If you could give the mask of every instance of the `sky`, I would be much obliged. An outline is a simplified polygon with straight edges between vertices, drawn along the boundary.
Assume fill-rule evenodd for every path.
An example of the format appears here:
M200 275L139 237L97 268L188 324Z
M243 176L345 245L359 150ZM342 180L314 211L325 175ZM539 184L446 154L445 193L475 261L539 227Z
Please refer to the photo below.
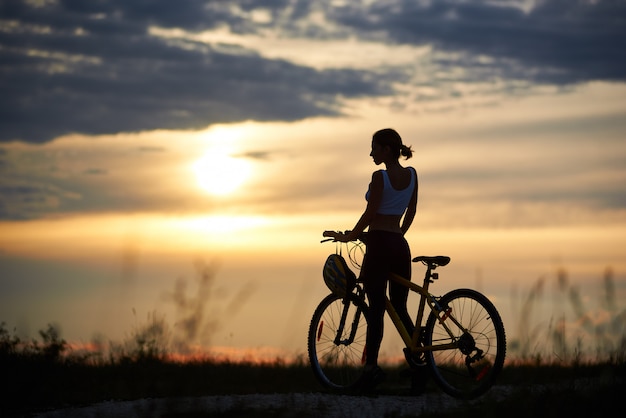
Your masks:
M350 230L365 207L364 194L375 166L369 156L372 133L381 128L394 127L414 151L414 157L401 163L416 167L420 182L418 215L407 236L414 255L446 254L453 258L431 290L441 294L458 287L475 287L489 296L502 314L510 341L526 341L544 350L557 322L574 338L599 329L610 338L624 334L626 294L626 2L618 0L350 0L184 1L104 0L2 0L0 6L0 321L23 335L35 335L49 323L58 324L66 341L123 340L156 316L170 324L171 337L185 345L248 353L305 353L307 325L318 302L328 293L321 278L321 265L335 245L319 243L323 229ZM398 341L386 336L383 351L391 355L399 350ZM414 279L419 281L424 269L414 265Z

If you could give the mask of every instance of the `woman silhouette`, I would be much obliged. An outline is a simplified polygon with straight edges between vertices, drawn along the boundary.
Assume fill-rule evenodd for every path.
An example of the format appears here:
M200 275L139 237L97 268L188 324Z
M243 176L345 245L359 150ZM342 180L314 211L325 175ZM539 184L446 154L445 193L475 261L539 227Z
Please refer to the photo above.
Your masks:
M362 390L368 390L384 380L385 375L378 365L378 356L383 334L383 321L385 309L385 295L390 273L395 273L410 280L411 272L411 256L409 246L404 236L411 225L416 213L418 190L418 181L416 171L411 167L403 167L399 161L400 155L407 159L413 157L411 148L403 144L400 136L394 129L383 129L376 132L373 136L370 155L376 165L384 164L386 169L374 171L366 196L367 204L364 212L352 230L345 233L325 230L324 236L332 237L339 241L346 242L356 240L367 227L366 251L362 265L360 278L363 282L370 308L366 341L366 362L363 374L356 385ZM389 294L390 300L408 331L412 332L414 325L407 311L408 288L391 281L389 285Z

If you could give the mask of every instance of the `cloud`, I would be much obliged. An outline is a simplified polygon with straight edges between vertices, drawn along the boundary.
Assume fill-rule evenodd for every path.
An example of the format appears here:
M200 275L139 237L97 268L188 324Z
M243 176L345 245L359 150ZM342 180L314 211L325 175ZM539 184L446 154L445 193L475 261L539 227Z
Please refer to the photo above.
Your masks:
M372 132L390 123L415 150L414 158L403 163L416 166L420 175L420 216L428 220L428 226L471 225L540 225L579 220L603 222L622 216L626 200L624 192L626 145L622 139L626 122L617 104L626 89L608 84L593 86L568 94L510 100L504 105L469 114L415 116L377 108L374 115L350 118L322 118L294 123L247 123L222 125L197 133L167 131L94 137L73 135L42 144L9 143L0 148L1 219L29 219L81 214L144 213L186 216L230 214L289 217L301 214L324 217L330 213L353 214L362 211L367 184L375 167L368 155ZM201 191L190 166L214 147L226 144L231 157L245 159L252 167L253 175L235 195L217 199Z
M81 196L77 194L58 187L52 184L33 181L23 181L15 183L3 181L0 184L0 219L29 219L38 217L43 213L49 213L58 211L62 201L73 201L80 200Z
M360 6L352 4L334 11L333 18L341 24L355 29L360 35L375 34L394 43L418 45L431 45L437 50L457 54L440 60L442 66L456 65L482 77L499 78L560 85L597 80L626 81L626 61L623 56L626 36L624 21L626 14L626 3L618 0L583 1L557 0L536 1L530 10L523 8L530 2L514 1L509 2L444 0L433 1L399 0L397 1L364 3Z
M234 157L239 158L246 158L254 160L260 160L262 161L271 159L271 157L272 153L265 151L248 151L241 154L234 155Z
M48 216L101 212L217 213L232 210L287 214L303 212L360 211L372 166L367 156L370 136L382 124L393 123L419 152L413 161L424 175L425 196L441 210L446 206L482 208L489 203L504 209L503 224L517 217L507 212L511 207L554 205L554 217L563 206L618 211L625 206L626 196L616 185L624 184L623 60L620 55L622 3L611 1L584 2L446 1L331 2L285 1L178 2L100 1L8 1L0 3L0 141L6 142L0 152L0 219L28 219ZM255 174L239 195L221 201L201 193L188 166L206 152L211 142L227 143L241 141L229 152L255 166ZM527 91L540 92L531 105L518 107L503 93ZM481 111L451 113L444 109L482 104ZM264 42L287 39L295 41L265 49ZM296 54L323 56L319 65ZM367 47L350 58L349 48ZM598 78L614 83L584 83ZM569 83L582 83L575 88L561 88Z
M491 83L484 90L526 91L535 83L561 86L593 80L625 81L626 65L623 54L626 27L623 23L626 5L619 1L572 1L545 0L524 8L528 2L455 1L313 2L295 0L210 2L197 0L181 2L116 0L84 2L66 0L34 1L5 0L0 6L0 141L20 140L39 144L69 133L99 134L167 129L199 130L213 124L246 121L293 121L318 116L342 116L346 99L398 96L398 102L430 102L439 97L457 99L469 93L459 83ZM420 52L411 63L389 57L388 62L365 68L346 65L323 69L291 60L265 56L263 44L282 38L309 40L312 50L323 50L328 40L355 39L356 50L360 42L430 48ZM258 41L244 45L211 41L211 32L220 30ZM208 33L208 40L200 41L190 36L168 37L156 35L154 28L179 29L183 35ZM406 96L406 89L419 88L416 94Z
M239 48L226 51L213 45L191 41L163 39L149 34L150 25L183 26L188 29L209 28L218 23L224 23L241 29L243 19L221 12L214 16L211 7L203 8L204 2L157 2L148 8L137 2L100 2L88 5L81 2L59 1L41 7L29 6L26 2L9 1L0 6L3 18L0 42L1 65L0 140L47 141L62 135L76 132L95 135L104 133L131 132L159 129L200 129L215 123L248 120L295 120L313 116L342 114L337 102L339 97L354 97L391 94L390 80L374 76L371 72L346 69L318 70L292 64L283 60L264 59L255 52Z

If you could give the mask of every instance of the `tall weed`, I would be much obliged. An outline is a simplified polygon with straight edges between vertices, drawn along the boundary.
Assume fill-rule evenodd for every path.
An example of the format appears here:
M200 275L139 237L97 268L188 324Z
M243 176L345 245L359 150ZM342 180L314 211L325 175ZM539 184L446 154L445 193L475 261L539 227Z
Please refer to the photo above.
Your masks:
M613 270L608 267L602 275L600 294L596 307L591 305L589 295L584 295L579 286L571 283L567 270L560 268L555 273L551 305L546 300L547 278L540 278L531 286L526 295L522 296L513 339L509 344L509 350L515 359L524 361L573 363L590 362L615 362L621 364L626 360L626 308L618 306L615 289L615 280ZM513 300L519 299L519 295L513 294Z

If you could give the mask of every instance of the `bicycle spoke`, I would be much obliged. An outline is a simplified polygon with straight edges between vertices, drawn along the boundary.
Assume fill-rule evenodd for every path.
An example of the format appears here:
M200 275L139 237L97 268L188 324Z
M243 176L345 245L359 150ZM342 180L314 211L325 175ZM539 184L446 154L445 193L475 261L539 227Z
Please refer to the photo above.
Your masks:
M451 336L434 316L427 322L427 345L438 345L456 343L458 349L427 352L427 360L430 365L435 379L445 392L458 397L475 397L485 392L493 383L502 366L506 349L504 331L501 320L494 307L482 294L467 289L450 292L439 301L445 306L451 309L450 314L462 328L457 327L454 321L446 320Z
M342 298L332 295L322 301L314 314L309 331L309 356L314 373L321 383L330 388L337 389L346 389L352 385L360 373L365 345L365 338L367 326L365 314L366 307L360 299L350 300L349 305L344 304ZM356 323L356 330L351 329L355 324L355 318L359 320ZM338 334L341 329L341 335Z

